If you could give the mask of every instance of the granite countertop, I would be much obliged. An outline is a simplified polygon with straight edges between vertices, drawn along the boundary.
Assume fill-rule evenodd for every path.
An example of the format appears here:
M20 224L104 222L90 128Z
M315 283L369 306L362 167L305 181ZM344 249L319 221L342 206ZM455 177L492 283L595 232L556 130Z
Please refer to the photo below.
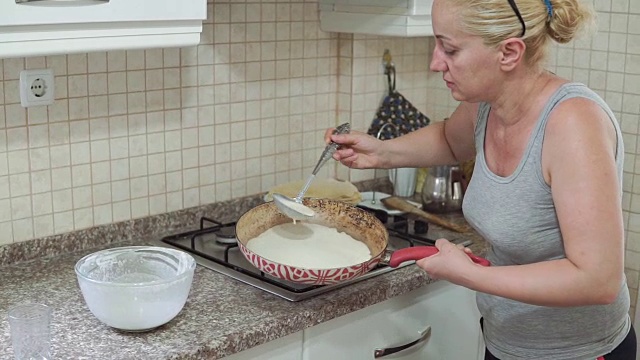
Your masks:
M196 269L189 297L182 311L169 323L146 333L126 333L109 328L94 317L86 306L76 280L74 264L83 256L102 248L149 243L159 238L158 233L133 241L115 242L97 247L0 267L0 309L7 309L10 305L23 302L37 302L54 307L52 326L52 348L54 359L132 359L141 358L168 359L211 359L223 357L298 331L416 289L433 281L418 266L412 265L300 302L290 302L200 266ZM433 237L444 237L453 240L467 237L475 242L470 247L475 253L483 255L487 249L484 240L475 233L456 234L432 225L429 234ZM0 359L11 359L9 327L5 310L0 326ZM460 213L445 216L458 223L465 222Z

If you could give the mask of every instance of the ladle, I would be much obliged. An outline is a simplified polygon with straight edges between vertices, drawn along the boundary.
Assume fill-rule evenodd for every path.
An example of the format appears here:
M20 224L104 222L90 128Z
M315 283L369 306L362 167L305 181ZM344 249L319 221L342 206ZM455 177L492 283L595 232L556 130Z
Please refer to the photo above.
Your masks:
M339 145L332 140L325 148L312 173L308 178L306 182L296 197L293 199L282 194L274 193L272 196L275 204L282 213L295 220L305 220L315 215L314 211L302 203L302 199L321 167L333 156ZM333 134L344 134L350 132L350 123L345 123L338 126L333 132Z

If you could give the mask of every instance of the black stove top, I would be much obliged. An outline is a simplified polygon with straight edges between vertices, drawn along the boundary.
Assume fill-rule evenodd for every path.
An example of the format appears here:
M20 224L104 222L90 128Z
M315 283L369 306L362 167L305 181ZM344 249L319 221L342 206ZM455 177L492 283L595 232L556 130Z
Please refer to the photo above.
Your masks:
M298 301L397 269L384 265L380 265L363 275L334 285L312 285L295 283L273 277L258 270L246 259L238 247L235 238L235 222L223 223L203 216L199 221L199 228L194 230L161 238L161 245L178 248L192 254L198 264L291 301ZM390 215L383 211L363 208L368 211L372 211L385 225L389 233L388 250L394 250L414 246L434 244L434 240L428 237L428 223L410 218L403 215ZM410 265L412 261L403 264L398 268Z

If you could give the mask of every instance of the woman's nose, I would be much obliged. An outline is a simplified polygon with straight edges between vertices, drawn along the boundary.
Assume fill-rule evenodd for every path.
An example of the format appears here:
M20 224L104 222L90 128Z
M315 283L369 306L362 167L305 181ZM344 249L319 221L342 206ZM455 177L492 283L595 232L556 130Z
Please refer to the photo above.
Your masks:
M442 59L441 52L440 50L436 48L433 53L432 58L430 64L430 70L434 72L444 72L446 69L446 64Z

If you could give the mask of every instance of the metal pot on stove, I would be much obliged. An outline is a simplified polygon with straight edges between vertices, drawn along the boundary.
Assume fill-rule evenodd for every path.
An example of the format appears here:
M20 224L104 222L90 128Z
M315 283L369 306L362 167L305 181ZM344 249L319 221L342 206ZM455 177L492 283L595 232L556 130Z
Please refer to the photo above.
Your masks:
M436 213L443 213L461 210L464 193L466 189L466 182L459 166L455 165L444 165L429 168L422 188L421 196L423 208L426 211Z

